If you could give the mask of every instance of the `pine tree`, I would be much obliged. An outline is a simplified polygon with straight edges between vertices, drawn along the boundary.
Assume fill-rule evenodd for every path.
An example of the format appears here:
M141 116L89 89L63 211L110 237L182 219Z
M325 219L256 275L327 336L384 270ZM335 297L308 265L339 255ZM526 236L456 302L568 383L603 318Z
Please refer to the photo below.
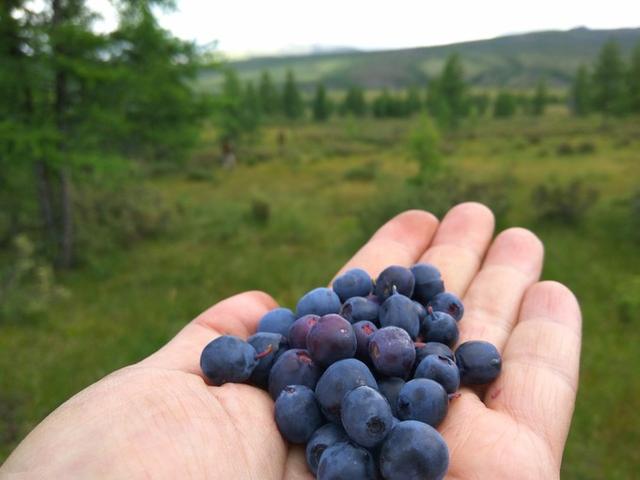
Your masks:
M410 86L406 93L405 100L405 110L408 116L418 112L422 109L422 102L418 88L415 86Z
M628 86L629 110L635 113L640 113L640 43L639 41L632 53L627 83Z
M540 80L537 85L535 92L531 101L531 113L534 115L539 116L544 114L548 101L548 96L546 84L545 80Z
M298 119L304 115L304 105L294 77L294 74L291 70L287 71L282 97L282 106L283 112L288 119Z
M600 52L595 68L593 76L593 88L594 92L593 103L595 109L600 112L606 115L619 115L625 113L626 105L625 67L621 57L619 47L615 41L611 40L604 44Z
M274 115L280 112L280 104L281 104L278 93L273 84L269 71L263 71L261 75L258 94L260 102L260 110L266 115Z
M590 76L586 66L581 65L578 69L571 88L570 95L570 106L573 113L579 116L583 116L589 113L592 107L592 97Z
M348 88L340 108L340 113L344 115L348 115L350 114L359 117L365 115L367 107L362 87L353 85Z
M438 95L442 97L442 100L445 104L450 116L450 126L456 128L459 124L460 120L466 116L468 112L467 90L467 86L464 79L464 73L460 57L457 53L449 56L440 76L438 84Z
M510 117L514 115L516 111L516 100L513 94L509 92L505 91L498 92L498 94L494 102L494 109L493 113L495 118L506 118Z
M330 106L329 101L326 95L326 92L324 84L321 83L317 84L315 93L312 105L312 111L314 120L320 122L326 121L329 117L330 113Z

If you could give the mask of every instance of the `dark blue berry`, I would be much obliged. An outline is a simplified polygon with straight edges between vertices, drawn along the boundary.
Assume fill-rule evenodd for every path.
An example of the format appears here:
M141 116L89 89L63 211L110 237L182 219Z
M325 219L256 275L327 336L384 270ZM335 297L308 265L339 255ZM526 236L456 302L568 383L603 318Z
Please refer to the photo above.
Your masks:
M260 320L258 324L257 332L261 332L278 333L287 338L289 329L295 320L296 318L292 311L286 308L276 308L266 313Z
M374 480L377 478L377 471L374 459L370 452L365 449L349 443L336 443L325 450L321 457L318 468L317 477L318 480Z
M459 336L459 332L456 320L452 316L447 313L439 311L432 311L423 321L421 327L421 334L426 341L433 342L438 342L446 345L450 347L454 345L457 341Z
M357 340L351 324L346 320L337 314L329 314L321 317L317 322L309 331L307 338L307 348L315 362L322 367L326 367L339 360L354 357L357 347Z
M367 386L362 386L352 390L346 394L342 401L341 408L341 416L343 427L351 439L358 444L367 448L373 448L383 440L392 428L393 420L392 412L388 400L376 390Z
M388 436L381 449L379 461L381 473L385 480L439 480L443 479L447 471L449 463L449 455L447 446L440 434L432 427L424 423L409 420L399 422Z
M342 302L343 302L352 297L365 297L371 293L373 286L373 281L367 272L359 268L355 268L347 271L334 280L332 287L334 291L339 297Z
M289 330L288 336L290 348L296 348L307 349L306 338L310 329L316 324L320 317L318 315L311 314L305 315L297 319L291 326Z
M460 345L455 352L456 361L460 372L461 383L464 385L476 385L490 383L500 374L502 362L501 357L495 346L488 342L480 341L469 341Z
M413 303L420 322L422 325L422 321L426 318L427 314L426 308L420 303L414 300Z
M288 343L285 337L276 333L260 332L248 337L247 342L253 346L257 353L257 364L252 373L249 380L252 384L262 388L267 388L269 374L273 365L277 359L288 347Z
M309 314L313 314L321 316L334 313L336 314L340 312L341 304L340 299L336 293L330 288L321 287L310 291L299 299L296 309L296 314L298 318Z
M213 385L219 386L227 382L238 383L246 382L251 375L258 362L256 358L257 353L253 346L241 339L235 336L225 335L217 338L210 342L202 351L200 361L201 370Z
M322 426L317 430L313 434L307 443L305 452L307 464L312 473L316 475L321 457L325 450L337 443L344 442L348 442L348 437L342 427L333 423L329 423Z
M395 326L404 329L412 339L416 338L419 332L420 326L419 316L413 301L410 298L400 294L393 294L386 299L380 308L379 317L381 327Z
M420 362L416 369L415 378L425 378L433 380L439 383L444 387L445 391L449 394L455 393L458 389L460 384L460 377L459 370L455 362L448 357L436 355L429 355Z
M276 361L271 370L269 377L269 392L274 401L285 386L289 385L303 385L308 387L314 389L321 374L320 368L315 364L308 351L300 349L290 349L283 353Z
M379 304L365 297L352 297L345 301L340 310L340 314L351 323L355 323L359 321L370 321L374 323L378 323Z
M318 381L315 390L318 401L322 407L322 411L329 420L340 425L340 412L342 400L346 394L353 389L365 385L377 389L377 383L368 367L360 361L355 359L345 359L332 364L322 375Z
M450 347L441 343L437 342L428 342L424 343L416 343L416 366L427 356L432 354L445 356L455 361L455 357L453 352Z
M368 345L370 337L378 329L371 321L359 321L353 325L353 327L357 341L356 357L366 363L370 363L371 361L368 351Z
M415 284L413 294L413 298L424 305L433 299L436 295L445 291L444 287L444 283L441 277L440 271L434 266L429 264L420 263L413 266L410 269L414 276L415 280Z
M385 300L395 292L399 293L408 297L411 297L414 287L414 277L411 271L407 268L400 266L389 266L381 272L376 281L374 290L375 294L381 301Z
M391 326L379 329L370 337L369 344L369 355L377 371L383 375L405 378L409 375L412 369L416 354L414 344L409 335L406 331L400 328Z
M429 307L434 311L438 311L447 313L453 317L456 321L460 321L462 319L464 312L464 307L460 299L455 295L448 292L437 294L428 304L427 309L429 312Z
M402 420L417 420L428 424L436 428L445 417L448 410L448 395L444 388L438 383L430 379L418 378L405 383L398 396L397 405L398 417Z
M281 392L277 398L275 404L275 415L276 423L282 435L287 441L298 444L305 443L310 439L312 435L324 422L324 420L313 391L307 387L302 385L288 385Z
M397 416L397 399L400 391L406 382L402 378L394 377L386 377L378 380L378 387L380 392L388 401L390 405L393 415Z

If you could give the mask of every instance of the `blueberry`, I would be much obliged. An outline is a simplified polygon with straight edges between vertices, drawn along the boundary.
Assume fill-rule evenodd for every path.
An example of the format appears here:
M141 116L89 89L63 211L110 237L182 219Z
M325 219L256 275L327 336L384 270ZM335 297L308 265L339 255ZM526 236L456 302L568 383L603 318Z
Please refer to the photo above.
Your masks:
M282 335L286 338L290 327L295 320L295 316L291 310L286 308L276 308L266 313L260 320L258 325L257 332L263 332L278 333Z
M414 287L414 277L411 271L407 268L400 266L389 266L381 272L376 281L374 292L381 301L385 300L396 291L396 292L411 298Z
M445 417L448 409L448 396L446 391L440 384L433 380L422 378L418 378L405 383L398 396L397 405L398 417L402 420L417 420L428 424L436 428Z
M365 297L370 294L373 288L373 281L367 272L358 268L354 268L344 273L334 280L332 287L334 291L339 297L342 302L343 302L352 297Z
M437 294L428 304L427 308L428 312L430 306L433 311L438 311L447 313L453 317L456 321L460 321L462 319L464 312L464 306L457 296L448 292Z
M302 385L288 385L281 392L277 398L275 404L275 417L276 423L282 435L287 441L298 444L305 443L310 439L312 435L324 422L324 420L313 391L307 387Z
M438 342L446 345L450 347L454 345L457 341L459 336L459 332L456 320L450 314L440 311L433 311L423 320L421 327L421 333L424 339L428 340L430 342Z
M416 301L413 301L414 307L418 316L420 323L426 318L427 314L427 312L424 306L420 303Z
M340 442L333 445L327 448L322 455L319 463L317 475L317 480L373 480L377 478L377 472L375 462L373 456L367 450L350 443L344 443Z
M416 369L415 378L425 378L433 380L441 384L448 394L454 393L458 390L460 383L460 377L459 370L455 362L446 356L433 355L429 355L420 362Z
M320 317L318 315L311 314L305 315L297 319L291 326L288 333L289 344L291 348L296 348L307 349L306 338L310 329L316 324Z
M460 372L461 383L464 385L476 385L490 383L498 376L501 370L501 357L495 346L490 343L482 341L469 341L460 345L455 352L456 361Z
M416 343L416 366L428 355L432 354L445 356L455 361L455 357L453 352L450 347L441 343L437 342L429 342L425 343Z
M251 375L258 362L256 358L257 353L253 346L241 339L235 336L225 335L217 338L210 342L203 350L201 354L200 361L201 370L213 385L219 386L227 382L238 383L245 382Z
M415 285L413 293L413 298L424 305L428 304L436 295L445 292L444 283L441 277L440 271L434 266L430 264L420 263L411 267L410 269L414 276L415 280Z
M368 367L360 361L355 359L345 359L332 364L322 375L318 381L315 390L318 401L322 407L322 411L329 420L340 425L341 403L343 398L348 392L357 387L365 385L377 389L378 387L377 383Z
M300 349L290 349L283 353L277 360L271 369L269 377L269 392L274 401L285 386L289 385L303 385L313 389L321 375L321 371L310 356L308 351Z
M368 345L371 335L379 329L370 321L360 321L352 325L356 336L357 342L356 357L366 363L370 363L371 361L368 351Z
M277 333L259 332L247 338L247 342L253 346L257 353L257 364L252 373L249 379L250 383L259 387L266 389L268 385L269 374L273 365L277 359L288 347L288 343L285 337Z
M381 394L386 398L390 405L393 414L397 416L397 399L400 391L406 382L402 379L397 377L386 377L378 380L378 387Z
M307 349L316 363L322 367L326 367L341 359L350 358L354 356L357 348L357 340L351 324L346 320L337 314L329 314L321 317L317 322L309 331L307 338Z
M382 442L391 429L393 416L388 400L376 390L367 386L362 386L352 390L345 395L341 404L341 416L343 427L351 439L358 444L367 448L372 448Z
M313 433L306 446L306 452L305 450L307 464L312 473L316 476L319 462L324 451L335 444L341 442L348 442L348 437L342 427L332 423L329 423L322 426Z
M419 316L413 301L408 297L401 294L393 294L386 299L380 308L379 317L381 327L395 326L404 329L412 339L415 339L419 332L420 326Z
M382 475L385 480L439 480L445 477L449 463L449 455L447 446L440 434L432 427L424 423L409 420L400 422L395 426L385 441L381 449L379 462Z
M378 330L370 337L369 344L369 355L377 371L383 375L405 378L410 374L415 358L415 347L408 333L404 330L400 328L391 326L382 328Z
M352 297L345 301L340 310L340 315L352 323L355 323L359 321L370 321L374 323L378 323L379 304L368 298L362 297Z
M341 307L341 303L337 294L330 288L321 287L310 291L303 296L298 302L296 309L296 314L298 318L309 314L313 314L321 316L334 313L339 313Z

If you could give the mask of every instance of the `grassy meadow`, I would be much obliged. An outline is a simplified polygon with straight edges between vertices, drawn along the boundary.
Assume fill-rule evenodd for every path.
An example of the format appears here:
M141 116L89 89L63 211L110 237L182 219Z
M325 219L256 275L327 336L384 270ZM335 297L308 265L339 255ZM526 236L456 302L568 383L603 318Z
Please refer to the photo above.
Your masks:
M445 178L455 178L460 187L453 193L440 189L429 195L410 181L418 169L406 149L406 137L416 120L335 119L323 125L308 123L266 126L257 142L238 151L239 165L233 170L220 170L214 130L207 129L188 164L180 170L145 176L141 181L173 207L174 214L165 234L97 256L59 279L70 295L41 314L0 323L0 463L35 424L69 396L115 369L138 360L157 349L195 315L218 300L247 289L264 289L288 307L309 288L325 283L371 233L391 215L406 208L423 208L441 215L451 203L461 200L482 200L497 210L499 228L517 225L531 228L547 246L544 278L562 281L575 291L583 307L584 333L580 388L577 407L563 465L563 479L632 478L640 469L640 377L636 374L640 364L640 254L640 212L633 217L630 201L640 184L640 118L604 122L599 118L573 119L560 109L539 118L518 117L504 121L488 119L472 122L443 139ZM543 202L532 200L532 191L541 186L563 185L578 180L582 188L598 190L596 203L571 217L573 224L548 213ZM286 140L281 146L276 139L282 131ZM576 206L569 196L569 208Z

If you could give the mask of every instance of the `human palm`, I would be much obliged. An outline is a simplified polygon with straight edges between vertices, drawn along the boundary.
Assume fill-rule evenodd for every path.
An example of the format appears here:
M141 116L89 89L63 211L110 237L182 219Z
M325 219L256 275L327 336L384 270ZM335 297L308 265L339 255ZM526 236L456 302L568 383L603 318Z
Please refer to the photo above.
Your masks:
M462 204L452 209L439 224L433 215L417 211L405 212L384 225L343 268L362 267L374 275L390 264L410 265L419 261L431 262L441 269L448 290L463 296L466 314L460 324L460 341L479 339L493 342L503 354L503 369L499 378L488 388L461 390L461 396L452 400L447 418L439 428L449 447L451 460L447 479L557 478L574 405L578 374L581 323L579 307L571 292L557 282L537 282L542 265L543 247L534 235L522 229L509 229L492 240L494 221L490 211L477 204ZM245 337L253 332L261 315L276 305L264 292L247 292L220 302L191 322L165 347L139 363L116 372L76 395L53 413L27 437L0 470L0 477L20 472L50 478L152 478L309 479L302 448L289 446L282 439L273 420L273 402L266 392L247 385L231 384L215 388L204 383L198 364L201 349L217 335L229 333Z

